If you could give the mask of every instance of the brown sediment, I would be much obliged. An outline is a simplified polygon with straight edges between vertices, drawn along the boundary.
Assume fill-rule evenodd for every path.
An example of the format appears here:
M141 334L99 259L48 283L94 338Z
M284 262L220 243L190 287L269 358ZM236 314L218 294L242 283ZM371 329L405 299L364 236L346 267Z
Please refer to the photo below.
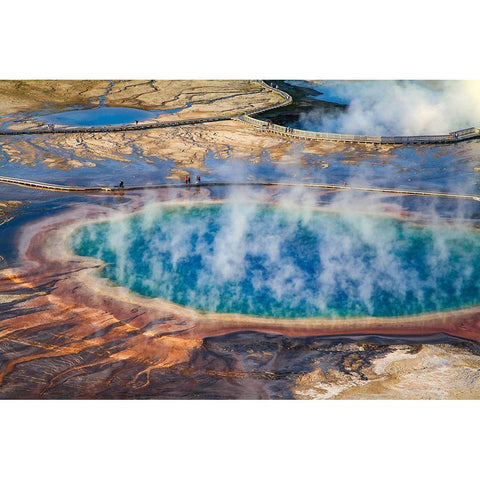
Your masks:
M283 161L288 157L290 161L301 161L310 154L325 155L341 152L348 156L351 152L351 146L332 142L296 141L257 130L239 121L226 120L212 124L172 127L143 131L88 133L73 133L50 136L46 135L28 139L24 138L8 137L0 138L0 147L8 156L11 162L34 166L39 161L53 168L68 169L83 165L92 165L96 162L107 160L130 162L132 154L158 159L173 160L176 169L195 168L203 168L208 154L213 154L217 159L244 158L254 161L267 152L272 161ZM362 154L369 155L369 147L359 146L356 150L356 155ZM72 156L79 163L73 165Z
M201 118L222 115L227 117L239 115L254 108L272 106L279 103L280 96L254 81L240 80L114 80L112 85L110 81L100 80L21 80L17 81L3 80L0 84L0 115L11 114L18 112L38 111L46 108L57 110L76 105L97 107L104 96L104 106L162 110L182 108L181 112L157 116L161 120L169 119L173 120L182 119ZM39 124L31 121L21 121L22 126L28 128Z
M2 219L1 218L10 214L21 206L23 202L15 200L8 200L6 201L0 201L0 220Z
M361 341L350 347L341 368L316 368L298 377L292 390L296 398L305 399L468 399L478 399L480 395L480 357L464 346L441 343L437 344L410 345L400 344L381 349L374 346L373 352L366 352Z
M280 334L290 338L371 334L382 335L414 336L439 333L480 341L480 307L394 318L362 318L330 319L320 318L276 319L234 314L204 313L162 300L142 297L114 284L96 274L103 264L98 260L73 255L66 241L78 225L104 220L116 212L110 208L96 205L81 205L66 212L26 226L18 240L20 267L0 271L0 302L7 313L1 324L0 339L3 361L0 367L0 395L9 398L37 398L54 396L78 398L101 397L121 376L122 382L115 391L118 397L142 395L152 392L150 384L153 374L158 388L158 376L181 367L187 376L191 358L202 347L204 339L239 332L262 332L266 334ZM141 206L140 200L134 198L127 208L130 213ZM157 200L168 201L167 192L158 192ZM320 381L312 372L313 377L306 377L304 383ZM244 375L246 382L257 381L252 376ZM233 378L242 377L241 372L232 372ZM28 384L28 392L18 393ZM365 385L357 382L349 388ZM367 390L359 390L360 394L368 394ZM341 375L336 381L343 382ZM194 199L193 192L187 193Z
M91 99L97 98L105 93L110 82L99 80L2 80L0 83L0 115L12 113L39 110L48 106L52 108L64 108L73 104L84 105L90 104Z
M107 160L130 162L132 154L146 159L171 160L175 163L174 169L202 168L209 153L220 159L240 157L256 161L267 152L272 161L282 161L288 156L295 161L299 161L311 154L322 155L342 152L347 160L350 155L358 159L359 151L364 158L382 151L389 152L387 147L357 146L332 142L305 141L272 135L239 121L226 120L213 124L203 124L171 127L141 131L115 132L75 133L33 136L25 138L3 136L0 140L0 148L12 162L27 165L35 165L40 162L51 168L69 170L85 166L94 167L96 162ZM168 116L168 120L180 120L218 116L232 117L252 108L279 105L279 95L252 81L116 81L111 89L108 82L68 82L58 81L14 82L0 82L0 112L38 109L46 102L51 107L65 108L68 104L92 99L93 104L98 103L98 96L106 94L105 105L148 108L179 108L191 102L190 107ZM11 129L21 129L38 125L30 121L21 121ZM321 167L325 169L329 165L324 162ZM167 118L163 115L160 120Z
M22 206L23 202L14 200L9 200L7 201L0 201L0 226L8 222L13 219L16 211ZM4 258L0 254L0 269Z
M455 310L395 317L322 318L324 317L287 319L268 318L238 314L204 313L159 299L151 299L133 293L123 287L115 286L109 281L92 273L102 266L101 261L78 256L71 253L65 242L76 228L88 221L97 221L109 214L108 210L94 206L75 208L71 213L49 218L42 223L30 225L24 230L21 240L24 259L35 264L35 274L28 270L17 273L17 277L32 279L32 275L40 277L57 272L69 272L56 287L55 294L60 296L63 302L73 305L78 305L87 302L91 306L104 306L107 301L120 314L126 305L144 308L146 312L155 312L156 316L172 315L185 321L188 328L181 334L190 338L200 338L214 334L222 334L252 328L259 331L288 334L289 336L367 334L400 335L417 335L441 333L480 341L480 306ZM391 213L399 218L398 211ZM75 288L70 288L74 282Z

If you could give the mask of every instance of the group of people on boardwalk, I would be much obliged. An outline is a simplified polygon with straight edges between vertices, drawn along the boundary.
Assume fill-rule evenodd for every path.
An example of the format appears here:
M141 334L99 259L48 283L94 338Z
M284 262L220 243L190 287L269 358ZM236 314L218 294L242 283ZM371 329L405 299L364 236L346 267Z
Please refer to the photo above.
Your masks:
M186 174L184 178L185 179L185 183L186 185L190 185L191 183L191 178L189 174ZM195 184L198 185L201 183L201 177L198 175L197 174Z
M186 174L184 178L185 179L185 183L186 185L190 185L191 183L191 178L189 174ZM197 174L195 184L198 185L201 183L201 177L198 175ZM120 181L117 187L119 189L124 189L124 184L123 180L121 181Z
M273 127L274 126L273 121L270 120L264 128L268 129L267 130ZM285 129L285 133L293 133L294 129L291 127L284 127Z

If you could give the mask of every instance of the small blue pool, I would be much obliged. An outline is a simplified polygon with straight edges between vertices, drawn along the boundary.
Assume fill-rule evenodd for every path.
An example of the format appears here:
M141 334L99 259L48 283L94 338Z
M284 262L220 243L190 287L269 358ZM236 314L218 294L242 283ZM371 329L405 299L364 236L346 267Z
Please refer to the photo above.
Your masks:
M68 126L100 126L128 124L153 119L162 114L173 114L183 110L183 108L160 110L145 110L133 108L117 107L108 107L102 106L100 107L65 111L43 115L37 115L34 119L43 123Z

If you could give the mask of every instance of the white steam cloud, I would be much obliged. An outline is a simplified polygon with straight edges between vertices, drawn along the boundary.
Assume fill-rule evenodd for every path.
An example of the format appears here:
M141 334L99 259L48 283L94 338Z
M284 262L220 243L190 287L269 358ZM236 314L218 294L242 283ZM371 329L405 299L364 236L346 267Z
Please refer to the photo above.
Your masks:
M193 215L176 214L181 221L170 222L167 216L172 214L164 204L151 204L136 215L137 222L118 218L105 223L101 232L97 225L85 228L81 237L76 237L76 247L86 242L92 245L87 253L111 262L115 280L135 291L140 285L165 298L206 310L236 312L235 305L247 305L247 312L283 316L280 304L288 301L290 312L298 309L308 315L322 313L333 316L358 312L362 314L378 314L379 293L386 302L398 302L398 314L414 305L413 310L421 311L462 305L466 291L470 289L471 298L480 297L480 282L476 280L476 267L479 263L480 235L460 225L438 227L435 205L431 204L430 224L420 230L406 222L401 222L400 230L374 219L379 215L384 218L384 206L377 198L353 192L343 193L331 205L332 210L341 212L341 220L336 223L336 215L319 225L315 212L316 197L314 192L298 188L276 196L276 206L267 217L261 215L269 195L248 188L235 188L217 213L214 234L200 209ZM313 276L302 265L302 252L291 254L285 252L285 245L292 245L292 239L310 232L321 236L320 244L311 243L319 260ZM414 229L431 239L426 244L412 243L409 237ZM414 257L425 245L429 248L421 254L426 259L423 271L417 270ZM271 310L258 308L262 298L274 305ZM343 297L343 312L337 308L339 295ZM196 261L202 268L190 267ZM251 285L247 290L243 287L246 281ZM159 225L165 225L160 234ZM226 296L225 284L229 285Z
M357 81L325 82L326 94L330 88L337 96L350 105L344 112L326 115L317 109L300 116L302 128L318 131L351 134L390 135L417 135L446 134L453 131L474 126L480 126L480 81L474 80L465 81ZM321 92L323 87L315 87Z

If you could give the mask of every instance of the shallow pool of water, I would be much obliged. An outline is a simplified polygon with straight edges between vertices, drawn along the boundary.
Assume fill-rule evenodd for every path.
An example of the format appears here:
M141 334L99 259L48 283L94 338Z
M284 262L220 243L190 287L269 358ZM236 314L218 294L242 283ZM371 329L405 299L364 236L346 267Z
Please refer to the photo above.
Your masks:
M72 126L91 126L118 125L139 122L156 118L159 114L172 114L181 111L183 108L164 110L145 110L133 108L115 107L108 107L102 106L94 108L64 111L57 113L53 113L34 117L35 120L48 124Z
M101 223L81 227L72 238L72 248L78 254L102 259L107 264L102 275L145 296L163 298L176 303L207 311L258 315L276 317L305 317L398 316L460 307L480 303L480 284L477 273L480 269L480 233L464 226L433 225L420 227L404 221L372 215L330 213L306 209L292 209L272 207L261 204L232 204L226 203L176 207L152 206L139 213Z

